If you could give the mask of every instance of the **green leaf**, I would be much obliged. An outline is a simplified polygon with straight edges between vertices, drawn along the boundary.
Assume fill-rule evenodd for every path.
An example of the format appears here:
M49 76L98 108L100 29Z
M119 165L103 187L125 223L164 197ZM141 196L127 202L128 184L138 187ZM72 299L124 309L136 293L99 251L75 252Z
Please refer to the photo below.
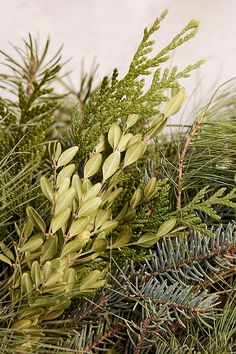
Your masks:
M43 193L46 197L48 199L52 202L53 200L54 192L53 194L53 189L51 184L45 176L42 176L40 179L40 183L41 189Z
M75 196L75 191L72 187L60 195L59 194L55 205L55 207L54 214L57 215L59 214L68 207L72 205L72 202Z
M97 270L93 270L95 271L90 272L87 276L83 278L79 285L80 290L86 291L87 290L93 289L101 275L101 271Z
M102 232L106 232L111 231L116 228L119 224L119 222L115 220L109 220L105 222L104 222L102 226L100 227L99 231Z
M31 236L29 240L20 248L20 252L33 252L35 251L43 244L44 240L44 235L41 233Z
M73 254L79 251L82 247L82 242L81 242L77 240L71 240L73 241L69 241L64 247L61 254L61 257L64 257L68 255L69 254Z
M126 229L121 230L115 241L112 246L112 248L121 247L122 247L129 243L133 236L132 231L132 230L128 228L124 228Z
M52 233L54 233L65 225L69 218L71 214L71 208L69 207L68 206L65 210L56 216L52 218L51 225Z
M99 192L101 191L102 185L101 183L97 183L94 185L84 194L82 198L82 202L84 202L88 200L98 196Z
M42 218L41 217L38 213L33 207L29 206L26 209L26 211L27 215L30 220L34 225L36 227L44 233L46 232L46 225Z
M186 97L186 93L184 88L181 88L178 93L169 100L165 108L164 113L165 116L168 117L177 113L180 109Z
M127 119L126 123L126 127L129 128L136 124L137 120L138 122L139 115L137 114L130 114Z
M10 259L14 261L15 259L15 257L11 250L2 242L0 242L0 247L5 255Z
M105 223L111 216L111 211L110 209L106 209L104 210L100 210L97 215L95 221L95 228L97 229Z
M177 221L175 220L177 219L174 218L170 219L161 224L157 232L157 235L159 238L164 236L168 234L168 233L172 231L175 226Z
M2 254L0 254L0 261L1 261L8 264L8 265L12 266L12 263L9 258Z
M158 235L152 234L144 234L139 240L134 243L134 244L138 244L136 245L146 248L148 248L154 245L158 241L160 237Z
M117 150L121 152L125 151L130 140L130 139L134 136L130 133L123 135L121 138L117 147Z
M42 248L42 255L40 259L41 263L43 263L50 260L57 254L58 248L58 239L57 235L53 235L53 236L46 240L43 245Z
M85 230L86 226L88 225L90 221L90 217L88 216L84 216L86 217L81 217L73 221L68 232L68 235L70 238L81 233L81 232Z
M108 140L112 148L115 149L117 146L120 140L122 133L120 126L116 123L113 123L110 128L108 132Z
M71 178L72 175L75 169L75 164L71 164L65 167L58 173L57 178L57 187L61 187L60 186L66 177Z
M57 167L60 167L65 165L71 162L71 161L78 151L78 147L74 146L75 147L72 147L63 152L60 156L57 163Z
M102 154L100 153L96 153L87 161L84 167L84 177L85 179L89 178L93 176L98 172L101 167L102 163Z
M141 142L138 142L129 147L127 151L126 151L123 168L135 162L140 158L142 157L144 153L146 148L146 143L143 141L139 141Z
M96 252L101 252L106 251L108 244L107 240L104 238L97 238L93 243L91 250L91 251Z
M86 202L82 204L81 208L80 208L78 213L78 217L87 216L89 216L99 209L100 206L102 202L102 199L100 197L96 197L91 199L86 201Z
M118 170L120 163L121 158L121 154L119 151L115 151L104 161L102 170L103 172L103 181L105 181L110 177Z

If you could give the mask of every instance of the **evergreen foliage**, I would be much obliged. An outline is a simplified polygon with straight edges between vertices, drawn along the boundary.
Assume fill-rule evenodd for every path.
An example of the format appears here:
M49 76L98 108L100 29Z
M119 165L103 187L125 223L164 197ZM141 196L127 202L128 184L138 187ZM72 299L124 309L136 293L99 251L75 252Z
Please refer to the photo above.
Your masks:
M144 30L143 38L132 60L127 74L120 80L116 68L111 78L105 77L97 88L93 86L94 70L89 74L82 74L79 92L69 87L60 77L60 50L48 61L49 39L40 53L38 42L29 37L23 49L14 47L18 55L17 60L3 52L9 72L0 75L2 91L0 102L0 216L1 238L0 247L1 285L0 348L2 353L125 353L129 354L154 353L233 353L235 349L235 273L236 251L235 225L232 211L235 207L233 134L229 132L235 105L233 93L226 93L216 98L213 105L203 109L204 120L194 122L187 135L178 134L170 144L162 143L158 136L170 117L179 111L185 98L185 91L178 80L186 77L201 65L202 60L181 70L163 67L173 50L195 36L199 23L193 19L163 50L151 57L154 42L151 37L167 14L166 10L150 28ZM225 134L217 137L211 147L207 146L215 134L214 121L223 111L227 119L217 121ZM63 84L66 94L58 95L54 87L57 81ZM230 166L233 170L225 177L224 173L211 179L216 170L224 171ZM223 146L225 155L223 159L216 156ZM148 74L151 78L150 87L144 82ZM155 161L151 157L158 147L159 152ZM65 129L58 129L62 118ZM230 221L225 216L225 210L230 216ZM206 148L210 153L206 161ZM217 225L222 218L222 225Z

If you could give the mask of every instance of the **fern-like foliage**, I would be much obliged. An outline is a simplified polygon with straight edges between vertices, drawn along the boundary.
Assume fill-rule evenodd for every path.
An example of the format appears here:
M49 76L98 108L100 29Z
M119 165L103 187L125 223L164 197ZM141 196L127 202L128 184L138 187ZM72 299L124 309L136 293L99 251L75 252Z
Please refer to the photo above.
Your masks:
M203 62L199 61L192 65L187 66L184 70L180 71L174 66L172 70L166 69L162 70L161 65L168 60L172 51L185 42L194 37L198 29L198 21L192 21L177 35L173 38L171 42L157 54L152 57L148 57L153 48L154 41L150 38L159 28L162 20L166 17L167 11L165 11L154 23L151 27L144 30L143 38L132 60L127 74L122 79L118 80L118 70L115 69L111 78L105 77L102 82L100 88L93 93L84 109L83 115L78 109L72 117L72 131L74 138L74 143L80 147L80 156L82 159L94 148L94 143L101 134L108 130L109 126L119 118L126 117L130 114L139 114L139 121L137 127L147 119L158 113L160 104L168 100L165 91L170 88L178 87L178 79L188 77L191 71L198 68ZM145 77L154 71L150 88L145 89Z

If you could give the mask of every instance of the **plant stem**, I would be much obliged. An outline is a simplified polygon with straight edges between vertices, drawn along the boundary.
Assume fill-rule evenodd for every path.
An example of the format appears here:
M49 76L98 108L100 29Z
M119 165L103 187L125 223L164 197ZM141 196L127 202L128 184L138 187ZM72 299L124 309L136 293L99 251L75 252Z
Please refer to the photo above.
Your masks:
M191 130L187 135L183 149L179 157L178 173L177 180L178 189L176 203L176 208L177 210L181 209L181 200L183 188L183 180L184 164L186 155L190 145L195 135L198 133L202 126L205 116L205 111L197 121L196 121Z

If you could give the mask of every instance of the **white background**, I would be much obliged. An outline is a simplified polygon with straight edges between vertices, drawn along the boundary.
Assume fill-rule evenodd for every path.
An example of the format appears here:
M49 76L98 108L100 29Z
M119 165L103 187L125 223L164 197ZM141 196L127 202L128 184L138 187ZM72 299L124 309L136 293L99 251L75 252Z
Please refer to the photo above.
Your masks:
M86 66L89 70L94 57L99 64L98 77L111 73L114 67L118 67L121 74L124 74L135 50L142 36L143 28L151 25L153 21L165 8L169 8L169 14L162 26L157 36L156 51L169 41L171 37L179 31L193 18L198 19L201 24L199 33L195 39L187 43L174 54L173 62L181 68L200 59L206 59L206 63L198 73L193 74L186 84L189 98L194 88L198 87L196 94L190 101L191 106L200 98L204 98L209 92L210 88L215 88L220 84L236 75L236 43L235 39L236 29L236 0L36 0L0 0L0 33L1 39L0 46L4 51L9 50L8 41L20 46L22 38L26 38L28 32L34 35L39 35L41 42L50 34L53 44L53 48L57 48L64 42L63 59L74 58L67 64L67 68L75 70L72 76L74 82L78 87L81 61L84 57Z

